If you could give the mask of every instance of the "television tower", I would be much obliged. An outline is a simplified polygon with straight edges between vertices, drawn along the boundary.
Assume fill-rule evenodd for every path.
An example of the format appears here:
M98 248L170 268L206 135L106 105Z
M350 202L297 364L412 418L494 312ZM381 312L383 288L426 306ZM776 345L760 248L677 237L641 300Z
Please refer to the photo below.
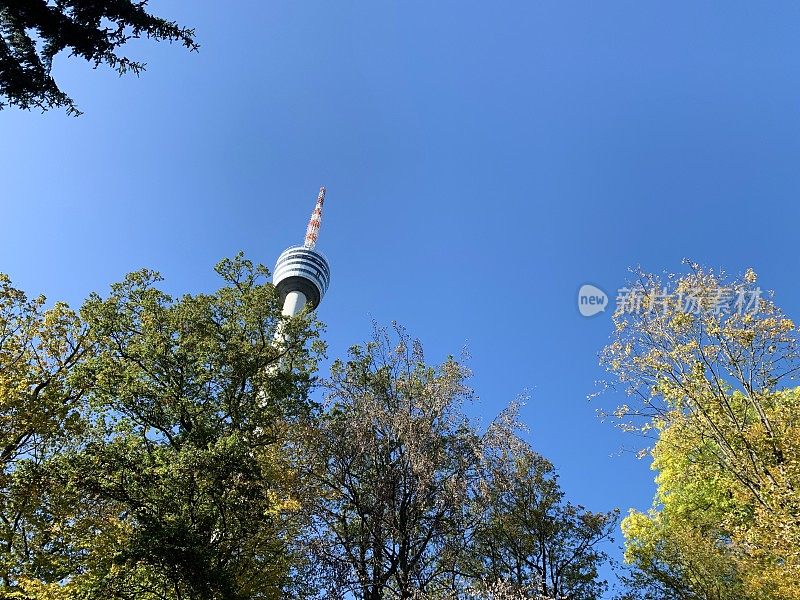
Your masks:
M287 249L279 256L274 270L273 283L278 290L283 307L282 314L286 316L293 316L299 313L307 303L312 310L318 306L330 283L330 267L325 257L315 249L320 227L326 188L321 186L316 203L307 227L304 244L300 246L293 246Z

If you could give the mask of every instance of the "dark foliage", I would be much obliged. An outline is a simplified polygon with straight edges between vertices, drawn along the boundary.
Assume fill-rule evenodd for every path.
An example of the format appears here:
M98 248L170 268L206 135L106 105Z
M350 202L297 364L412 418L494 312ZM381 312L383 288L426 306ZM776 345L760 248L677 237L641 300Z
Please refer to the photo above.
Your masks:
M121 48L129 39L144 37L180 43L191 50L197 49L193 30L148 13L146 1L118 0L0 0L0 109L10 104L24 109L64 107L69 114L80 115L73 100L59 88L51 73L53 58L62 51L68 51L71 56L82 57L96 67L104 63L122 74L129 72L139 74L146 66L119 53Z

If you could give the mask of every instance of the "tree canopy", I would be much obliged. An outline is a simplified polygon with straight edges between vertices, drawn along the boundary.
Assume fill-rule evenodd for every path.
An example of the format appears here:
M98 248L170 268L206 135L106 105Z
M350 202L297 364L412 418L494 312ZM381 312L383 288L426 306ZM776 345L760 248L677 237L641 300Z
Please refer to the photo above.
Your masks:
M53 61L59 53L68 52L70 56L83 58L95 67L105 64L114 69L121 75L130 72L138 75L146 65L121 53L122 48L129 39L143 37L180 43L191 50L197 50L194 30L152 14L147 9L147 1L121 0L98 2L91 0L4 0L0 5L0 109L9 104L23 109L38 108L44 110L57 107L65 108L69 114L81 114L72 98L59 87L52 73Z
M351 349L349 360L335 362L327 386L330 404L318 430L315 510L316 535L311 546L329 574L327 581L337 593L348 592L361 600L493 598L555 598L598 599L607 585L598 574L607 557L597 546L609 539L618 513L593 513L565 501L552 465L519 437L518 405L512 402L483 432L465 415L464 404L473 398L467 383L468 370L452 357L435 367L426 362L421 344L397 327L393 336L378 328L374 340Z
M113 287L106 298L93 294L76 315L61 304L46 312L6 284L3 312L4 421L17 419L18 427L8 438L2 506L4 530L3 577L5 592L13 591L21 597L181 599L301 597L293 592L303 562L290 547L299 526L295 515L298 504L285 448L295 428L317 410L308 395L321 349L313 320L299 319L281 326L281 343L274 337L281 318L278 294L264 279L268 272L240 256L216 265L225 285L214 293L171 297L157 287L160 277L150 270L134 273Z
M332 363L328 378L318 373L325 351L320 324L310 312L285 318L267 270L238 255L215 266L223 284L217 291L173 297L161 289L161 276L147 269L129 275L103 295L91 294L79 311L27 295L0 276L0 596L20 600L75 600L93 598L164 600L316 598L371 600L599 600L609 589L601 574L618 512L592 512L564 498L554 466L525 441L514 402L483 429L468 417L467 406L474 400L467 367L451 356L439 364L428 363L421 344L400 328L376 328L373 338ZM690 274L669 278L678 293L664 296L661 278L639 272L643 310L616 312L614 338L602 358L632 397L614 412L622 428L654 439L648 452L657 471L657 492L649 512L630 511L624 522L627 598L655 600L792 600L800 598L800 508L796 491L800 485L800 389L791 383L799 368L797 329L767 294L747 311L719 311L718 297L754 292L757 278L751 270L735 280L693 265ZM696 310L687 311L681 296L696 297Z

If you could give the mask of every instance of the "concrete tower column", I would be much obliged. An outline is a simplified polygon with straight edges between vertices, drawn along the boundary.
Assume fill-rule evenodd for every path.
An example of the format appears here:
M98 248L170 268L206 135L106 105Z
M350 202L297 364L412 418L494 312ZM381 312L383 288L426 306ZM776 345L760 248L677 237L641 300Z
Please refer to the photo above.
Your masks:
M299 290L297 291L292 291L287 294L283 305L282 314L285 316L295 316L301 311L307 302L307 297Z

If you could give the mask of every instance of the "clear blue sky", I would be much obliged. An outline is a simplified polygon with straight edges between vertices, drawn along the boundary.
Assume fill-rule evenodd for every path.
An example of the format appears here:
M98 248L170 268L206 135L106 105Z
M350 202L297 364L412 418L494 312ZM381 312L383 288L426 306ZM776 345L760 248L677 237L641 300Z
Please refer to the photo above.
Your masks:
M151 10L197 28L200 53L148 42L131 43L130 54L150 63L139 80L61 57L54 74L86 114L0 112L2 203L1 269L27 291L79 304L91 290L101 290L128 271L146 266L161 270L174 292L209 290L216 284L212 264L240 250L270 266L285 246L299 242L320 184L329 189L319 246L332 260L332 285L319 311L333 357L369 335L371 319L401 322L422 339L434 361L468 346L479 402L469 410L485 420L525 390L532 396L524 411L534 446L556 463L570 498L594 509L648 507L654 488L646 462L612 455L628 440L595 417L596 405L585 400L603 374L596 357L612 329L608 312L587 320L577 313L576 292L587 281L612 292L625 281L627 267L638 264L649 270L680 270L683 256L736 273L752 265L789 314L798 314L798 186L800 182L800 8L796 2L670 2L475 1L390 2L151 0ZM600 403L611 406L623 398L606 395Z

